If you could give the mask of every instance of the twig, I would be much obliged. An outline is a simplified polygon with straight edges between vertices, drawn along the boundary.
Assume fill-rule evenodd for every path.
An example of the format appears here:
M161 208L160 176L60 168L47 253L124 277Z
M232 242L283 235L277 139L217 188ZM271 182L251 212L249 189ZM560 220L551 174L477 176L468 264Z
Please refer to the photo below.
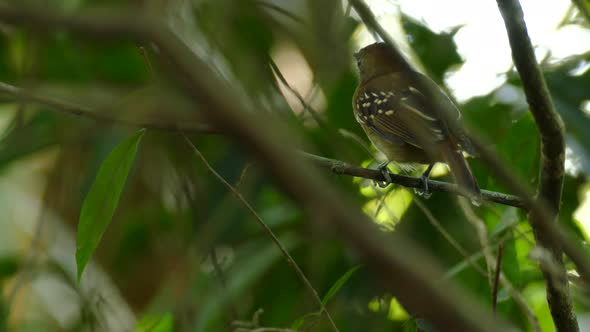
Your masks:
M493 287L492 290L492 308L494 313L496 314L497 302L498 291L499 287L499 283L501 272L501 267L503 251L503 247L501 243L498 246L497 256L496 261Z
M8 293L6 300L7 312L5 312L8 316L13 307L16 296L21 287L32 279L32 272L39 260L39 255L42 251L42 238L46 227L49 211L48 205L55 187L55 182L59 177L59 173L62 169L58 163L52 167L48 181L44 189L41 207L37 221L34 228L29 250L20 270L16 277L11 290Z
M201 160L208 170L221 182L225 185L252 215L272 240L282 253L291 267L293 268L305 286L312 295L319 305L320 311L324 313L333 331L337 332L338 330L331 316L324 305L316 290L287 250L282 244L269 226L264 221L245 198L211 166L207 160L187 136L183 133L182 135L185 140L190 146L194 152Z
M305 101L304 97L293 87L289 83L284 76L274 61L269 57L269 64L272 70L275 74L281 83L295 96L303 107L312 117L320 126L325 127L329 125L324 121L319 113Z
M347 175L369 179L377 181L384 181L383 175L379 170L360 167L352 165L342 161L327 158L304 152L300 152L304 157L320 167L330 169L334 174ZM522 208L526 208L525 202L520 198L516 196L502 193L485 190L481 190L482 195L482 199L492 202ZM413 177L390 173L390 176L393 183L410 188L423 188L423 183L421 178L417 177ZM430 191L439 192L446 192L460 195L464 194L455 184L428 179L428 187Z
M493 281L490 286L493 294L492 298L497 300L497 294L498 284L501 283L508 291L510 295L514 300L530 323L532 330L536 332L541 332L539 322L533 311L528 305L521 294L513 286L498 268L498 263L496 263L496 268ZM468 264L484 277L491 276L477 264L477 259L472 255L468 255L466 250L452 238L444 228L421 201L416 198L413 200L423 212L431 223L466 260ZM487 240L487 232L483 224L484 229L483 232L486 240L482 242L480 236L480 242L482 246L482 252L487 267L490 260L490 246ZM468 207L468 203L464 200L460 200L461 207L465 209L463 203ZM500 249L505 241L499 241L497 245ZM473 216L467 214L468 220L472 220ZM478 230L478 234L483 231ZM494 311L495 314L495 306Z
M250 321L245 321L235 320L231 322L231 326L232 326L237 328L233 331L235 332L246 331L251 331L251 330L259 327L260 317L264 312L264 308L258 308L254 313Z
M466 218L473 226L477 232L481 247L488 271L491 271L491 267L494 266L494 258L490 249L492 247L488 240L488 234L485 222L475 214L471 205L464 199L458 199L459 205ZM499 272L499 282L506 288L513 299L529 322L531 329L535 332L542 332L538 318L535 314L522 295L511 283L501 270ZM525 234L519 232L516 236L526 239ZM496 283L495 281L490 280L490 284L493 290ZM496 244L503 247L504 241L500 241ZM493 270L497 272L499 270Z
M476 261L472 259L465 249L452 237L440 223L432 214L428 208L416 197L414 197L414 202L416 205L423 213L436 230L452 245L464 258L467 262L472 267L486 279L489 275L478 265Z
M580 243L578 239L568 233L557 223L551 218L551 214L548 210L547 205L540 196L536 201L533 197L528 187L519 177L515 176L510 168L502 161L498 157L494 152L490 150L489 145L485 143L478 136L471 134L470 139L478 152L478 157L487 167L493 171L498 180L522 199L525 205L535 212L538 219L534 219L537 223L532 227L535 233L541 231L553 243L561 245L564 251L575 265L578 272L586 284L590 287L590 258L585 249Z
M287 10L277 5L264 1L259 0L255 2L262 7L266 7L267 8L275 11L287 17L300 24L304 23L303 19Z
M193 134L213 134L218 131L207 125L184 123L167 123L149 122L127 119L112 114L105 109L94 109L71 102L62 100L47 96L18 87L0 82L0 95L5 95L13 97L16 100L34 103L49 107L54 111L70 115L79 116L102 122L115 123L135 127L145 128L162 131L182 131Z
M390 217L396 220L393 220L394 224L397 224L399 221L391 212L385 204L385 201L388 196L393 192L392 188L388 188L390 189L385 193L381 195L374 213L373 214L373 218L376 219L384 206L385 206L386 210L389 214ZM374 187L373 188L374 192L379 195L379 191Z
M559 215L564 176L565 144L562 121L555 109L541 70L538 66L532 44L528 34L521 6L518 0L496 0L503 18L510 43L514 63L519 73L525 94L541 138L541 164L539 180L537 191L537 201L541 200L547 204L549 222L557 222ZM579 327L574 311L567 278L551 278L544 272L547 283L547 298L556 329L562 331L578 331ZM547 234L543 228L537 227L543 217L534 210L530 210L529 219L539 243L550 250L554 256L556 263L565 277L566 271L563 263L561 243L555 243L553 234Z
M496 247L500 243L505 243L509 241L514 241L528 233L524 233L519 236L514 236L511 234L507 234L497 239L494 243L489 245ZM445 275L445 278L452 278L464 269L460 266L464 263L460 262L456 264L450 269L449 269ZM481 258L485 258L484 252L482 248L472 253L469 257L473 260L477 261ZM466 261L464 262L468 265Z
M139 51L143 58L146 65L151 79L153 79L155 74L153 68L152 64L149 57L149 54L144 46L139 46Z

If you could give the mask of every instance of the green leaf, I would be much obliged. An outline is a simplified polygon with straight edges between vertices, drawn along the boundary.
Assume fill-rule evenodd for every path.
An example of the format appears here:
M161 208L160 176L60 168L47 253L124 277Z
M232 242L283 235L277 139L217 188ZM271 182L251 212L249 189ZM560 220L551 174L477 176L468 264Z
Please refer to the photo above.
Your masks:
M299 328L304 322L305 318L304 316L299 318L292 323L291 328L295 330Z
M322 300L322 304L325 306L335 295L340 289L350 278L362 265L356 265L339 278L332 286L328 291ZM291 328L295 330L299 329L303 324L307 318L314 316L316 318L320 316L321 311L317 312L309 313L301 317L296 320L291 324Z
M361 267L361 265L357 265L349 270L334 283L334 284L329 290L322 300L322 304L325 305L329 302L332 298L348 280L352 275L355 272Z
M110 222L118 204L121 193L136 155L139 143L145 131L146 130L142 129L132 136L116 146L102 164L100 168L97 176L84 201L81 211L78 225L76 259L77 267L77 277L79 283L85 267L92 254L97 247L103 234Z
M428 70L434 80L438 83L444 82L444 76L448 69L463 62L461 57L458 53L454 38L455 33L462 27L460 25L449 32L435 33L428 27L416 20L406 15L402 15L402 21L403 27L408 35L408 39L413 49L420 60Z
M135 332L170 332L174 331L174 316L170 313L163 314L151 314L147 315L140 320L135 328Z
M19 269L21 263L21 258L16 255L8 255L0 258L0 282L15 275Z

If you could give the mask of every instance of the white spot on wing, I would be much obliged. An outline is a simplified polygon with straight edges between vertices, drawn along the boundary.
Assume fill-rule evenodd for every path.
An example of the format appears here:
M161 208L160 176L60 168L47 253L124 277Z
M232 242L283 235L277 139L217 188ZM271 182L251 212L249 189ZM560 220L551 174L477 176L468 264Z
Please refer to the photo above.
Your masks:
M409 86L409 90L410 92L418 94L422 94L419 90L412 86Z
M405 103L402 103L402 107L403 106L408 110L414 113L424 119L430 121L436 121L437 119L425 114L419 110Z

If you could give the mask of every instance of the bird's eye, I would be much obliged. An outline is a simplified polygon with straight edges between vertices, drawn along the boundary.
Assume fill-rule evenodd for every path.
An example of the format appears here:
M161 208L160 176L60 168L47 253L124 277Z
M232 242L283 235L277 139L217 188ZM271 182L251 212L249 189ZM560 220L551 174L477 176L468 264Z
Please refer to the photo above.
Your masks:
M353 56L355 58L357 66L360 68L361 63L361 59L359 53L357 52L358 53L354 53Z

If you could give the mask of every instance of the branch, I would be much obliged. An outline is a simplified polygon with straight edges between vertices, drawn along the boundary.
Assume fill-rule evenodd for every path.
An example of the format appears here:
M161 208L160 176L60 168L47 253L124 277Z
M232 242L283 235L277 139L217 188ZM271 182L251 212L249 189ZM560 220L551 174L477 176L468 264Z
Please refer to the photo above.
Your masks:
M548 89L536 60L534 51L527 30L523 12L518 0L497 0L498 6L504 20L510 43L514 63L520 75L527 100L541 137L541 166L536 198L538 202L543 202L547 204L549 222L557 223L559 214L564 177L565 145L563 129L563 124L553 105ZM529 219L537 240L541 245L549 249L554 256L557 265L564 278L553 278L544 272L547 283L547 298L556 329L562 331L578 331L579 327L574 310L567 280L565 267L563 263L561 244L556 242L553 235L545 233L543 227L539 227L543 217L532 209L529 213Z
M283 190L308 211L314 211L315 221L332 230L355 249L388 289L408 308L429 319L442 330L457 331L506 331L512 328L496 319L478 303L447 281L438 280L442 273L435 260L411 240L399 232L385 234L379 231L376 225L353 204L338 192L307 163L299 157L293 146L294 137L284 125L269 115L269 110L251 110L231 85L220 80L215 73L169 30L156 22L146 22L136 14L123 16L119 13L108 16L77 15L72 16L53 13L47 9L39 10L18 9L0 6L0 20L25 25L43 32L64 28L89 35L114 39L128 38L152 41L161 50L162 64L177 78L176 83L197 104L206 105L211 112L203 112L210 122L254 155Z
M503 247L501 243L500 245L498 245L496 262L494 272L494 279L492 293L492 304L493 312L497 314L497 303L499 284L501 272L502 268L501 269L502 263Z
M458 199L459 205L469 223L473 225L478 236L483 256L486 262L486 266L491 274L493 265L499 265L494 263L494 258L491 251L492 246L490 244L488 239L489 237L487 227L485 221L480 218L472 209L472 205L463 199ZM532 331L537 332L541 332L542 331L537 317L532 309L527 303L522 294L515 288L502 271L496 269L499 273L499 280L502 285L509 293L523 314L529 322ZM503 241L499 241L496 245L499 247L503 246ZM490 285L494 285L495 282L490 279Z
M23 101L37 104L49 107L53 110L61 113L71 115L89 118L100 122L115 123L133 127L146 128L161 131L181 131L193 134L211 134L217 132L208 125L185 123L180 124L176 123L160 123L156 122L127 119L114 115L106 109L94 109L71 102L58 99L15 86L0 82L0 95L5 95L19 101Z
M327 158L315 155L309 153L301 152L303 156L311 161L318 166L324 168L331 170L334 174L348 175L378 181L384 181L383 175L379 170L360 167L352 165L342 161ZM482 195L482 199L500 204L517 207L522 209L526 209L526 204L522 199L516 196L487 190L481 190ZM458 188L456 184L428 179L428 187L430 191L445 192L468 197L465 193ZM392 182L399 185L410 188L423 188L422 178L417 177L413 177L390 173Z
M49 107L53 110L61 113L88 118L101 122L114 123L162 131L183 132L191 134L210 134L218 132L209 126L174 123L160 123L144 121L135 121L114 116L109 112L94 110L89 107L43 95L15 86L0 82L0 93L13 97L18 100L23 100L40 104ZM379 181L384 181L379 171L351 165L341 161L326 158L306 153L302 154L321 167L328 168L337 174L356 176ZM525 208L525 203L519 198L515 196L486 190L482 190L482 198L492 202L521 208ZM446 192L463 195L456 185L439 181L429 180L428 183L430 191ZM422 184L420 178L391 174L392 182L406 187L421 188Z

